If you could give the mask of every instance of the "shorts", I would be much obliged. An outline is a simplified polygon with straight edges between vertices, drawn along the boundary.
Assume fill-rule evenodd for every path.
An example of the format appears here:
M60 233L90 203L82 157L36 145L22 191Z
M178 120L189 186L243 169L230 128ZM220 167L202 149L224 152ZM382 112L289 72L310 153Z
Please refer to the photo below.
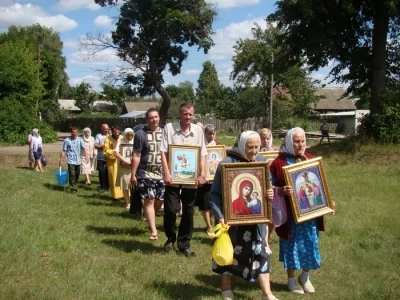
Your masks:
M39 148L38 147L37 152L33 152L33 155L35 160L39 160L41 158L42 154L42 150L43 149Z
M327 130L323 130L321 131L322 137L326 137L329 138L329 134Z
M211 210L210 202L209 199L209 195L211 188L212 185L210 184L204 184L204 185L198 188L197 189L195 204L196 205L198 206L200 210L205 211Z
M158 199L162 201L164 200L165 187L164 182L162 179L157 179L139 178L137 184L138 189L141 197L143 199L151 199L153 198Z

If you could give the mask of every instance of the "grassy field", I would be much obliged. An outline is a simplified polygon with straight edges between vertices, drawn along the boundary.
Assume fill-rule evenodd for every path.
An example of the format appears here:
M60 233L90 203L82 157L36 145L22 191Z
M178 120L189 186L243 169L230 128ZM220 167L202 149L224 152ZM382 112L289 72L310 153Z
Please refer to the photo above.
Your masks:
M107 195L97 193L98 182L96 177L92 177L92 186L88 187L81 184L77 194L69 194L66 188L56 185L55 173L58 154L48 154L49 163L43 174L25 169L27 155L8 155L0 154L1 206L0 211L0 299L215 299L219 299L219 276L211 272L210 255L212 241L207 238L200 213L196 213L192 247L199 255L190 259L175 253L169 254L164 253L162 247L165 240L161 226L162 218L158 216L159 238L158 242L150 242L146 221L135 219L124 210L123 203L113 203ZM309 150L316 155L322 155L332 196L337 205L336 215L325 218L327 231L321 234L321 252L323 260L321 269L311 273L311 278L316 288L316 294L300 296L289 293L286 288L286 276L278 257L278 242L271 243L273 253L271 278L274 294L280 299L398 299L400 295L400 226L398 192L400 176L400 149L395 147L359 146L346 142L315 146ZM233 282L236 299L260 299L258 286L235 278Z

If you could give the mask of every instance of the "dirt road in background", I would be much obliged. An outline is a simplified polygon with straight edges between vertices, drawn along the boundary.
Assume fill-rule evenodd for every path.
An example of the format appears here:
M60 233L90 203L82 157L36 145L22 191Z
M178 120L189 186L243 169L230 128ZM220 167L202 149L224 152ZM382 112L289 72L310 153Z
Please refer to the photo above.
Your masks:
M69 134L71 133L58 132L57 135L57 142L53 143L44 144L43 147L43 152L46 153L56 153L54 152L60 153L61 151L62 144L65 138L71 135ZM13 154L28 153L28 145L25 145L21 146L12 146L0 147L0 153L8 153Z

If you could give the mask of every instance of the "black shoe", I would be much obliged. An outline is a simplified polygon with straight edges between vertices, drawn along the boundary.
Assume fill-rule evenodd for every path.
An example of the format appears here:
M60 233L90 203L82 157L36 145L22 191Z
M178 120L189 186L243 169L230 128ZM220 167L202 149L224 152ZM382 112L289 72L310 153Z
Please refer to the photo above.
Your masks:
M173 249L173 243L169 241L167 241L164 246L164 250L165 252L170 253Z
M189 248L184 250L179 250L180 253L185 255L187 257L195 257L197 256L196 253Z

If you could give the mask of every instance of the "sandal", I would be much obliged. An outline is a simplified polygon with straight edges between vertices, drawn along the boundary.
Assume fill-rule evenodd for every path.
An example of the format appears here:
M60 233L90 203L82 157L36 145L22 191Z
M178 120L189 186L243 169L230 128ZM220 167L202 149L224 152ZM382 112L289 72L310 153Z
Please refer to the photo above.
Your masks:
M149 238L149 240L154 241L158 240L158 235L151 235Z

